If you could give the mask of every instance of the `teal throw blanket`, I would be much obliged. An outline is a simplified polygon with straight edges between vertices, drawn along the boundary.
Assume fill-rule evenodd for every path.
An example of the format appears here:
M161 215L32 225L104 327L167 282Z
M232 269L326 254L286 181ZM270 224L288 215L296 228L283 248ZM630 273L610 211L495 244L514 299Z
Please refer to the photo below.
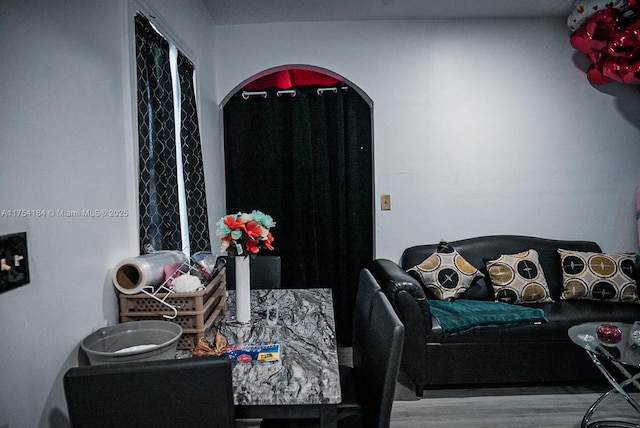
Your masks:
M483 328L498 327L507 327L540 322L548 322L542 309L490 301L482 301L461 299L452 301L428 300L431 313L439 322L445 335L452 336L463 334Z

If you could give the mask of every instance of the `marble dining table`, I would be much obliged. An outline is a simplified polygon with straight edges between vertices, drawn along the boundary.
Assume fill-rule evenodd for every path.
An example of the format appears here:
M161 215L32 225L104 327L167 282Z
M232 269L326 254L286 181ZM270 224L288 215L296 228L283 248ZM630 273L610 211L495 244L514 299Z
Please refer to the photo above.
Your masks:
M278 361L254 361L246 363L236 362L233 367L234 398L237 418L318 418L322 427L337 427L337 406L341 401L340 381L332 294L330 289L251 289L251 321L245 325L235 322L235 291L228 291L226 314L209 333L208 339L212 342L216 330L223 334L230 345L272 341L280 341L280 357Z

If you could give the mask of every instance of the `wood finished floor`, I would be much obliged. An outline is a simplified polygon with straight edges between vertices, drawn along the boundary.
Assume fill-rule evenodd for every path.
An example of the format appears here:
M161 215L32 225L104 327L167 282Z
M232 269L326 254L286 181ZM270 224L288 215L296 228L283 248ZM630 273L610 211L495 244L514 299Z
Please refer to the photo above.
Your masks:
M602 387L582 387L560 386L538 387L484 388L427 391L419 400L412 391L399 383L392 411L391 428L410 428L421 427L430 428L451 427L464 428L468 427L507 428L578 428L586 411L606 388ZM640 428L640 417L620 396L610 398L606 406L606 411L598 411L597 417L626 418L638 423ZM633 397L640 400L640 392Z
M410 384L401 374L396 389L390 424L391 428L560 428L579 428L585 413L594 402L609 388L604 382L598 385L571 385L487 387L426 390L421 398L416 397ZM640 428L640 417L621 396L616 395L609 398L594 415L597 418L631 420ZM341 350L342 361L348 361L350 350ZM640 400L640 392L632 394L635 400Z
M390 428L579 428L585 412L600 395L600 391L585 387L561 387L485 388L425 391L424 397L419 399L405 386L398 384L398 392L394 401L390 423ZM618 396L610 398L605 410L596 412L596 417L621 418L633 421L640 428L640 418L622 398ZM259 420L239 422L237 428L253 428L259 426ZM634 398L640 401L640 393L634 393Z

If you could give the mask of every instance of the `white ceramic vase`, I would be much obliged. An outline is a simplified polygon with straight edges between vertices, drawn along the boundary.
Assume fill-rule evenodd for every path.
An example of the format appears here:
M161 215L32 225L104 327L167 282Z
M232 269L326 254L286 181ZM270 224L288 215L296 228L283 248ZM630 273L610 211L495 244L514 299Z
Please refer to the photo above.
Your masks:
M250 256L235 256L236 290L236 318L239 323L249 323L251 318L250 303Z

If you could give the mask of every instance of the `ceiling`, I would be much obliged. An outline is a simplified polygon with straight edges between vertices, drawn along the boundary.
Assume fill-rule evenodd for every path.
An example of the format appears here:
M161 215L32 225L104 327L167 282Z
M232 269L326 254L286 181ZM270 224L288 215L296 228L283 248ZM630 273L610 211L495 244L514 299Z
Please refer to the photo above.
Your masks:
M567 17L571 10L572 0L203 0L215 23L221 25L284 22L340 21L364 20L433 19L501 18Z

